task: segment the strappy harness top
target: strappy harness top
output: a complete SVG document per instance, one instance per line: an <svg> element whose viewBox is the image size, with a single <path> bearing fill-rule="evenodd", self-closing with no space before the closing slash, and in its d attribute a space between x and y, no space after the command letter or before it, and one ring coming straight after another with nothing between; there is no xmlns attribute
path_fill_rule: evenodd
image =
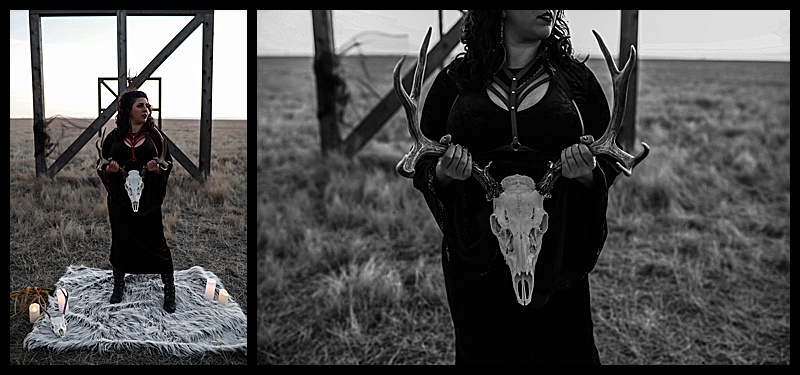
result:
<svg viewBox="0 0 800 375"><path fill-rule="evenodd" d="M513 150L518 151L521 146L518 138L517 129L517 113L520 109L520 105L526 97L530 94L538 87L551 81L554 71L546 64L541 64L541 58L538 57L531 60L525 67L521 68L518 72L514 73L506 66L502 68L500 73L504 75L507 80L501 79L500 74L495 75L493 78L495 85L490 85L486 87L500 99L503 100L510 115L512 131L512 140L511 145ZM548 75L542 79L539 79L546 74ZM500 92L497 87L504 91ZM532 69L535 65L537 69Z"/></svg>
<svg viewBox="0 0 800 375"><path fill-rule="evenodd" d="M493 77L493 83L486 88L492 93L505 105L505 109L509 111L512 132L511 149L515 151L531 150L520 143L517 128L517 112L523 109L525 99L539 87L552 81L556 71L550 64L546 63L541 54L522 68L513 70L505 66ZM584 134L584 124L579 110L575 101L571 100L579 119L581 127L581 134Z"/></svg>

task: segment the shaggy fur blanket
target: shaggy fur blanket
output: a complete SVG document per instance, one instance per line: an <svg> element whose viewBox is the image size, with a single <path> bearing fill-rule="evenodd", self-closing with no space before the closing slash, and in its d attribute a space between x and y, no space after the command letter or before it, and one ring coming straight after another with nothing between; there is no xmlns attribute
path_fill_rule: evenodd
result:
<svg viewBox="0 0 800 375"><path fill-rule="evenodd" d="M247 352L247 319L232 295L227 305L218 304L219 289L224 289L222 281L212 273L198 266L186 270L174 272L177 308L174 314L167 313L163 308L163 284L159 274L129 274L125 275L125 288L122 301L114 305L109 302L113 287L113 271L72 265L58 282L55 288L64 288L68 291L67 332L63 337L57 337L51 329L50 321L44 314L33 324L33 331L23 340L23 347L30 349L46 347L58 352L73 350L116 351L142 351L183 357L211 353L238 351ZM204 299L207 278L214 278L217 282L214 300L210 301ZM47 311L53 317L61 316L55 295L48 298Z"/></svg>

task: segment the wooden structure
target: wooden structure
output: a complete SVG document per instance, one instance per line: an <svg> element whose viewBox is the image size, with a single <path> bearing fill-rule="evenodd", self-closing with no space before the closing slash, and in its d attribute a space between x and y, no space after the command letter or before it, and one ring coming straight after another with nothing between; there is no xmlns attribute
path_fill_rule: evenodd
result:
<svg viewBox="0 0 800 375"><path fill-rule="evenodd" d="M36 173L37 177L43 174L53 178L107 122L116 113L118 102L117 97L101 113L48 168L45 164L45 144L44 90L42 68L42 46L41 17L66 16L116 16L117 20L118 93L124 92L127 88L139 88L167 58L201 25L203 26L202 51L202 79L199 168L167 137L168 146L171 154L194 178L207 179L210 173L212 75L213 69L213 10L30 10L29 15L32 73L33 99L33 121ZM143 71L128 83L127 70L127 42L126 21L128 15L141 16L194 16L192 20L156 55Z"/></svg>
<svg viewBox="0 0 800 375"><path fill-rule="evenodd" d="M638 66L641 59L637 59L637 64L631 73L628 89L627 98L627 104L618 138L618 141L624 150L632 153L634 147L636 134L635 127L637 108L638 86ZM627 61L631 45L637 48L637 57L638 55L638 10L621 10L620 41L619 56L617 64L621 69Z"/></svg>
<svg viewBox="0 0 800 375"><path fill-rule="evenodd" d="M344 140L340 138L335 114L338 109L335 100L335 93L330 91L330 85L325 83L325 75L333 73L333 66L324 66L331 60L328 56L335 56L334 52L330 10L312 10L316 51L315 56L315 72L317 72L318 96L318 117L320 121L320 129L322 149L323 154L333 150L339 151L350 157L356 154L381 128L399 109L402 104L391 89L380 101L350 133ZM439 41L428 53L428 60L424 75L426 79L441 66L447 56L458 45L463 20L459 20L446 34L442 35ZM402 82L405 87L410 87L413 79L414 69L410 69L403 77Z"/></svg>
<svg viewBox="0 0 800 375"><path fill-rule="evenodd" d="M108 81L117 81L117 77L98 77L98 116L102 115L106 108L102 106L101 97L102 87L105 87L114 97L118 97L117 91L115 91L105 83ZM149 101L153 112L159 112L157 123L159 129L162 129L161 104L162 93L161 77L149 77L147 81L153 80L158 82L158 105L153 107L153 103ZM132 81L132 77L128 77L128 82Z"/></svg>
<svg viewBox="0 0 800 375"><path fill-rule="evenodd" d="M314 68L317 78L318 117L320 122L321 148L323 154L333 151L338 151L349 157L355 155L402 106L394 91L390 90L345 139L341 139L337 114L341 109L336 99L335 86L331 77L335 77L336 58L333 39L332 14L330 10L312 10L315 45ZM428 59L424 75L426 79L437 69L444 66L444 60L459 42L463 17L448 31L443 34L442 23L442 11L439 11L439 20L440 40L428 53ZM638 69L634 68L628 90L628 100L621 130L617 138L623 149L632 151L634 144ZM638 10L621 10L620 55L618 65L621 69L624 64L631 45L638 47ZM410 87L413 79L414 69L410 69L402 79L403 87Z"/></svg>

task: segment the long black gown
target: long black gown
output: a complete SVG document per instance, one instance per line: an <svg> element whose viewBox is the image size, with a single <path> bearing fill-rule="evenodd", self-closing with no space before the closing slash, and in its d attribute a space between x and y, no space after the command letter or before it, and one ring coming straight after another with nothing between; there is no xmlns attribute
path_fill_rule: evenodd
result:
<svg viewBox="0 0 800 375"><path fill-rule="evenodd" d="M534 295L531 304L523 306L518 303L512 287L510 271L488 222L494 208L476 179L454 180L442 190L433 184L437 158L428 157L419 160L413 185L421 192L443 233L442 260L447 293L456 339L456 364L600 364L593 334L588 274L593 269L607 236L606 208L609 188L618 174L607 159L597 156L597 167L593 171L595 186L589 189L574 180L560 176L544 206L550 216L534 276ZM509 93L513 76L517 79L516 95L533 85L524 82L547 81L537 93L547 92L535 105L525 108L513 103L502 106L493 103L488 90L472 91L458 87L445 68L436 78L426 97L421 122L422 134L437 142L443 135L452 134L452 143L466 146L477 164L483 168L491 161L490 173L498 183L506 176L517 174L527 175L538 182L548 167L548 161L557 161L562 150L576 143L581 135L589 134L598 140L606 129L610 116L607 101L595 76L583 63L570 68L552 64L543 56L523 69L499 72L494 90ZM519 145L512 145L513 137L511 104L515 106L514 113Z"/></svg>
<svg viewBox="0 0 800 375"><path fill-rule="evenodd" d="M145 171L144 185L139 204L138 212L134 213L124 186L125 179L120 172L107 175L99 170L98 174L108 192L107 202L112 236L110 255L110 262L114 268L126 273L139 274L171 274L173 270L172 256L164 235L161 207L166 193L166 187L172 165L171 154L166 150L165 160L170 162L168 170L161 170L161 174ZM142 134L145 138L140 145L133 147L125 143L125 137L120 137L119 128L114 128L103 142L102 153L104 160L110 156L128 171L135 170L144 171L148 161L164 152L160 139L154 129Z"/></svg>

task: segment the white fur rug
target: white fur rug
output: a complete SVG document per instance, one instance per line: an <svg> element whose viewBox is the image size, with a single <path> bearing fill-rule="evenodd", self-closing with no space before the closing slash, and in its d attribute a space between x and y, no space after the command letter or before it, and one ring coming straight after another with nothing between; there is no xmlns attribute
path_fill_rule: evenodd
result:
<svg viewBox="0 0 800 375"><path fill-rule="evenodd" d="M125 289L122 301L114 305L109 302L113 287L112 271L72 265L58 282L55 288L65 288L69 294L66 335L59 338L51 330L49 321L44 314L33 324L33 331L23 340L23 346L28 349L46 347L58 352L73 350L114 351L142 351L182 357L212 353L241 351L247 353L247 319L234 297L230 295L228 305L219 305L217 299L220 289L225 289L222 281L212 273L198 266L174 273L177 307L175 313L170 314L163 310L163 284L159 274L139 275L127 274L125 278ZM213 301L204 300L207 277L217 280L215 296ZM53 296L48 300L47 312L54 317L61 316L57 306L57 297Z"/></svg>

